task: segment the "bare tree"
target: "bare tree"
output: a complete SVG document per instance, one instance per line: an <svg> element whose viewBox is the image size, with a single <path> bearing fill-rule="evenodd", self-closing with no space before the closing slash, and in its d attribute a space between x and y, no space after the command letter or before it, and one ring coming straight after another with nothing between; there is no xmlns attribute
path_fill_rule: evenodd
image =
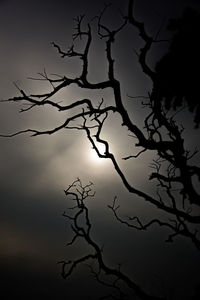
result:
<svg viewBox="0 0 200 300"><path fill-rule="evenodd" d="M200 223L200 215L196 213L200 205L200 196L193 179L200 181L200 167L191 163L191 160L199 151L190 151L185 148L183 134L184 128L176 122L175 115L165 103L167 91L161 86L160 80L162 76L162 62L157 65L157 69L153 70L148 64L147 56L153 44L161 42L156 38L149 36L143 23L137 20L133 13L134 0L128 0L128 11L116 29L110 29L103 21L103 17L110 5L106 5L101 13L89 23L84 24L85 16L77 17L75 31L73 35L73 40L83 39L84 43L82 51L77 50L74 43L66 52L56 43L52 43L62 58L75 58L82 61L82 70L80 75L74 78L63 76L49 76L45 71L38 80L45 80L50 83L52 89L48 92L30 95L18 87L20 95L3 101L14 102L23 102L26 106L21 107L21 112L25 112L35 107L48 106L61 111L68 111L72 114L60 125L48 130L27 129L8 135L0 135L10 137L24 133L29 133L33 136L46 135L51 135L63 129L72 129L84 131L92 147L101 159L110 159L112 164L128 192L149 203L163 213L164 219L160 217L151 219L146 224L137 216L129 216L126 220L121 216L116 197L109 207L118 221L123 225L131 227L137 230L146 230L154 224L167 228L169 232L166 241L171 242L178 236L183 236L191 240L196 248L200 250L200 241L197 229ZM76 202L71 214L64 213L64 216L72 222L73 238L69 245L73 245L77 238L83 238L91 248L91 252L73 261L62 261L62 276L67 279L72 273L77 265L93 260L97 262L97 268L90 267L97 281L104 285L109 286L115 292L103 297L114 299L128 299L128 295L121 287L122 282L126 285L132 298L136 296L140 299L165 299L158 296L153 296L149 294L118 268L114 269L106 264L103 257L103 250L94 240L91 234L91 224L87 207L84 201L89 197L94 197L91 184L84 186L78 178L65 191L66 196L71 198ZM142 129L132 120L123 102L120 83L115 74L115 62L113 54L113 46L119 34L131 26L136 30L143 41L143 45L138 53L138 62L142 70L152 82L152 89L141 105L147 108L148 113L144 119L144 125ZM151 184L157 187L157 194L151 194L137 188L133 183L128 181L115 156L110 150L110 145L108 141L102 138L102 131L106 122L113 113L121 117L122 124L127 130L128 134L133 136L136 140L135 146L139 148L138 152L123 158L125 160L132 160L142 156L144 152L156 152L156 159L151 163L154 169L149 178ZM72 104L62 105L54 101L54 97L58 92L71 86L73 84L83 89L96 90L112 89L115 103L111 105L107 105L104 99L96 106L91 99L75 100ZM92 25L96 19L98 37L105 42L105 50L107 62L107 78L103 81L94 83L88 80L90 51L93 40ZM102 273L113 278L109 283L102 279ZM98 142L106 148L103 154L99 151ZM172 92L170 102L176 96ZM84 224L78 222L84 219ZM196 117L196 123L200 120ZM181 95L182 99L185 95Z"/></svg>

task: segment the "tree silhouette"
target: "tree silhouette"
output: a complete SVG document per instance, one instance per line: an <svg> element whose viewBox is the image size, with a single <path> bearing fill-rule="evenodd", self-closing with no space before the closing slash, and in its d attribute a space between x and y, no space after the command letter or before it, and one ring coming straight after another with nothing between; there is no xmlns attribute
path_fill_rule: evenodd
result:
<svg viewBox="0 0 200 300"><path fill-rule="evenodd" d="M174 106L175 110L185 100L190 110L196 109L195 124L199 125L198 80L194 72L194 64L199 69L197 60L199 47L196 42L199 28L199 14L188 8L181 19L170 22L169 29L175 33L170 43L169 51L157 64L154 71L147 62L147 56L153 44L162 42L148 35L143 23L137 20L133 13L134 0L128 0L128 11L116 29L111 29L103 21L104 14L110 6L106 4L101 13L85 26L85 16L77 16L75 32L72 37L74 41L80 39L85 42L81 50L77 50L74 43L66 52L57 43L52 43L62 58L72 58L80 59L82 63L81 74L74 78L63 76L50 76L44 71L40 78L50 83L52 89L48 92L28 95L24 90L18 88L21 95L2 101L15 102L22 102L27 105L21 108L21 112L25 112L35 107L48 106L61 111L70 112L70 116L60 125L48 130L27 129L8 135L0 135L10 137L24 133L31 133L32 136L51 135L63 129L72 129L84 131L92 147L100 158L110 160L127 191L155 207L158 211L158 217L150 219L146 224L137 216L125 218L121 217L116 197L108 207L121 224L137 230L146 230L153 225L166 227L169 231L166 241L172 243L177 236L182 236L191 240L196 248L200 250L200 241L197 229L200 223L200 215L195 212L200 205L200 197L193 178L200 182L200 168L191 161L198 151L189 151L185 146L182 125L178 125L175 117L170 108ZM103 250L94 240L91 233L92 226L85 200L89 197L94 197L91 183L85 186L78 178L65 191L66 196L76 202L70 214L64 213L65 217L71 221L74 236L68 245L73 245L77 238L85 239L91 250L89 253L72 261L61 261L63 278L68 278L79 264L93 261L97 261L97 267L90 266L90 270L98 282L111 288L111 293L101 299L132 299L136 296L140 299L167 299L160 295L154 296L149 293L128 276L121 271L120 267L112 268L104 261ZM121 90L121 85L115 74L115 62L113 52L113 46L119 34L129 26L136 30L143 41L143 45L137 54L140 67L152 82L152 90L141 104L149 111L144 119L142 130L131 118L129 112L124 105ZM137 141L135 145L140 150L122 159L131 160L142 156L144 152L156 153L156 159L151 163L154 169L149 178L151 186L156 186L156 193L145 192L128 181L115 156L110 150L110 145L108 141L102 138L102 131L106 122L113 113L121 118L122 125ZM75 100L72 104L62 105L52 99L58 92L71 86L75 85L82 89L99 90L112 89L115 104L109 105L103 100L96 106L91 99ZM105 50L107 62L107 78L103 81L93 83L88 79L89 71L90 49L94 39L92 27L96 20L98 37L105 42ZM98 143L105 145L105 153L101 153L98 148ZM105 275L112 279L106 282ZM123 284L128 288L123 290Z"/></svg>
<svg viewBox="0 0 200 300"><path fill-rule="evenodd" d="M176 20L172 19L168 25L168 30L174 33L172 40L171 40L168 53L156 64L156 77L154 86L155 92L159 94L159 101L164 100L167 110L171 107L175 109L185 101L190 111L195 111L195 121L197 127L200 122L200 108L198 99L199 97L198 84L199 82L196 70L199 70L200 64L199 54L200 48L198 41L198 37L200 32L200 13L188 7L184 12L182 17Z"/></svg>

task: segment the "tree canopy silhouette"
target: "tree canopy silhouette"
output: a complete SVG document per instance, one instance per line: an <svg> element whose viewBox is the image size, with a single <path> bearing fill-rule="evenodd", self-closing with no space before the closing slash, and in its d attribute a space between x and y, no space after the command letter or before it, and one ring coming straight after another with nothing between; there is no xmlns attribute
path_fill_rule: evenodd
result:
<svg viewBox="0 0 200 300"><path fill-rule="evenodd" d="M195 111L195 120L196 126L199 126L200 120L199 86L199 80L198 71L200 68L200 60L199 56L200 48L199 38L200 32L200 13L191 8L187 8L180 19L171 19L168 25L167 29L173 33L173 36L170 42L169 49L166 55L163 56L159 62L157 62L155 70L156 72L156 77L154 86L155 92L159 94L159 101L164 100L167 109L172 108L176 109L185 103L191 112Z"/></svg>
<svg viewBox="0 0 200 300"><path fill-rule="evenodd" d="M48 106L60 111L71 112L69 116L58 126L47 130L27 129L8 135L0 135L10 137L29 132L32 136L51 135L63 129L71 129L84 131L92 147L101 159L109 159L112 163L124 186L129 193L150 204L158 210L158 216L145 222L138 216L130 216L125 219L121 216L116 197L109 206L115 218L123 225L141 231L146 230L155 225L169 229L166 242L173 242L178 235L190 240L199 251L200 249L200 241L198 229L200 222L199 208L200 204L200 194L194 180L200 181L200 168L191 161L199 152L186 149L183 134L184 130L181 124L178 124L174 115L171 111L171 106L175 109L185 101L191 111L195 110L195 122L198 126L200 121L198 95L198 76L194 73L195 69L199 70L199 46L197 42L197 37L199 33L199 14L191 9L187 9L181 18L170 22L168 29L175 33L170 43L169 52L158 61L154 70L149 66L147 56L153 44L160 42L149 36L143 23L137 20L133 12L134 0L128 0L128 9L120 24L114 30L104 23L104 15L110 5L105 6L99 15L85 25L85 16L77 16L73 41L81 39L84 43L81 50L77 50L75 43L66 51L54 42L52 44L62 58L75 58L82 61L81 74L73 78L61 75L52 77L44 71L40 79L49 82L52 89L44 93L28 94L22 89L18 88L20 95L3 101L14 102L23 102L26 106L21 107L21 113L31 110L35 107ZM91 272L99 283L111 288L112 292L103 298L122 299L132 299L136 297L147 300L168 299L162 295L154 295L147 291L122 271L119 267L113 268L104 260L103 251L95 241L91 233L92 226L89 215L89 210L84 201L89 197L94 197L91 183L84 186L79 178L65 190L66 196L73 200L75 204L71 211L63 214L72 223L71 227L74 235L68 245L73 245L78 238L85 239L91 250L83 256L73 260L61 261L63 278L68 278L79 264L91 261L97 261L97 268L90 267ZM113 53L113 46L120 33L126 30L128 26L137 30L139 35L143 41L143 45L137 54L140 67L152 82L152 89L141 105L148 109L141 129L132 118L123 101L120 82L117 78L115 72L115 61ZM130 161L141 157L145 152L156 153L156 158L152 162L153 170L149 177L149 185L156 187L156 194L137 188L134 182L130 182L121 168L115 156L111 151L109 141L102 137L102 131L106 122L114 114L121 117L122 125L136 140L135 147L139 147L139 151L122 159ZM75 85L82 89L95 90L111 89L114 96L114 105L109 105L104 99L97 105L90 98L79 99L69 104L63 105L53 99L58 92L71 86ZM107 74L105 80L93 83L89 79L89 71L90 50L94 39L92 27L96 19L96 26L97 36L105 42L105 49L107 64ZM98 143L104 144L105 150L103 154L99 151ZM111 277L110 282L105 280L105 276ZM124 290L123 285L130 291Z"/></svg>

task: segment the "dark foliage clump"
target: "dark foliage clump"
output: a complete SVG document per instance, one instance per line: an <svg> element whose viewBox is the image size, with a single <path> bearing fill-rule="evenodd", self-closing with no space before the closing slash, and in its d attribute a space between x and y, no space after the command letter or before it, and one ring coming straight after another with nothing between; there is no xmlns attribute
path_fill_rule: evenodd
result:
<svg viewBox="0 0 200 300"><path fill-rule="evenodd" d="M173 33L173 37L170 43L168 52L161 59L156 65L155 69L156 73L154 88L158 99L164 102L167 109L171 108L175 109L183 104L187 105L190 111L195 113L194 121L197 127L200 123L200 109L199 92L200 78L199 74L200 70L200 42L199 44L200 36L200 13L191 8L187 8L180 19L171 19L168 25L167 29Z"/></svg>

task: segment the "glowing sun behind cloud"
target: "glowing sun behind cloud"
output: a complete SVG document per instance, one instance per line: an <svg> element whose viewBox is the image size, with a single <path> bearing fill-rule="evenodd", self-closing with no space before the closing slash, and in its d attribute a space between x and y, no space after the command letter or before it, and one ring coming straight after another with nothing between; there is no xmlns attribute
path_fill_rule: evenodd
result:
<svg viewBox="0 0 200 300"><path fill-rule="evenodd" d="M90 148L89 153L89 158L91 162L97 164L101 164L105 162L106 160L107 159L101 158L99 157L95 150L96 149ZM98 149L101 154L104 154L105 148L105 146L103 144L99 143L97 145Z"/></svg>

